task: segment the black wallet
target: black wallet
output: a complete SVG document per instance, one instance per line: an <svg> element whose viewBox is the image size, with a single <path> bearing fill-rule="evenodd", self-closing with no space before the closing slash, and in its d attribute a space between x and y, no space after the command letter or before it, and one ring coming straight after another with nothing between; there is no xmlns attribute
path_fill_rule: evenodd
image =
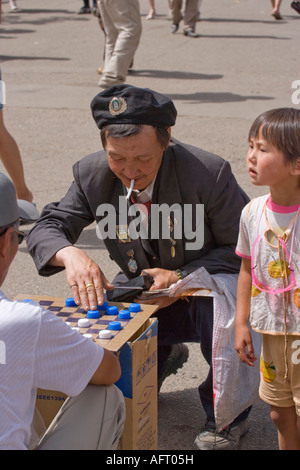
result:
<svg viewBox="0 0 300 470"><path fill-rule="evenodd" d="M107 290L106 293L107 300L111 302L132 302L142 291L149 290L154 281L154 279L148 274L146 273L119 285L123 287L119 289L117 284L113 290Z"/></svg>

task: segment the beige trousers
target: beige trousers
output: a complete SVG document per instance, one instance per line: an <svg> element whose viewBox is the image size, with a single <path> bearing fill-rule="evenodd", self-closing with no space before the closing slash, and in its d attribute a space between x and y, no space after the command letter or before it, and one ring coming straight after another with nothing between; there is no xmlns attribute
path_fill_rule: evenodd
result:
<svg viewBox="0 0 300 470"><path fill-rule="evenodd" d="M170 7L172 15L172 20L173 24L179 24L182 19L184 23L184 31L190 30L195 31L196 24L198 19L198 0L185 0L185 6L183 19L181 11L182 9L183 0L170 0Z"/></svg>
<svg viewBox="0 0 300 470"><path fill-rule="evenodd" d="M106 386L88 385L84 391L76 397L68 398L49 427L35 450L116 450L124 427L125 415L125 405L123 396L120 390L115 386Z"/></svg>
<svg viewBox="0 0 300 470"><path fill-rule="evenodd" d="M102 75L102 79L117 79L125 81L130 66L132 62L141 37L142 29L139 0L98 0L99 8L105 31L105 45L104 70Z"/></svg>

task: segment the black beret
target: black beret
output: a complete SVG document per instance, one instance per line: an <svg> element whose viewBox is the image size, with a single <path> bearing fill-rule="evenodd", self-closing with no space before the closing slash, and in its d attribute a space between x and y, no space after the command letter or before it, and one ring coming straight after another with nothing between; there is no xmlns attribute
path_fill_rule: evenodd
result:
<svg viewBox="0 0 300 470"><path fill-rule="evenodd" d="M177 113L176 109L171 99L159 93L146 88L140 88L125 84L121 84L106 89L97 94L91 103L91 108L93 117L99 129L108 124L147 124L156 127L166 128L175 124Z"/></svg>

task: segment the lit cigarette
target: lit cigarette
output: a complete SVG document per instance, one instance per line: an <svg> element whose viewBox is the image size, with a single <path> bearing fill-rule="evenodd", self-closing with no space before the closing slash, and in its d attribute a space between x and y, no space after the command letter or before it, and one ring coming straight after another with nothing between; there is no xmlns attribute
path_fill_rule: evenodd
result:
<svg viewBox="0 0 300 470"><path fill-rule="evenodd" d="M127 194L126 199L128 200L130 198L134 185L134 180L131 180L130 187Z"/></svg>

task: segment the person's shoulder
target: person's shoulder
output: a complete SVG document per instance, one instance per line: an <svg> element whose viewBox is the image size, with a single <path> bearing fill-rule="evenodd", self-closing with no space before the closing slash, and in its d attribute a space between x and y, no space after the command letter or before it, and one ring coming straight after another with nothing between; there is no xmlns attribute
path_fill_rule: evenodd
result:
<svg viewBox="0 0 300 470"><path fill-rule="evenodd" d="M104 186L114 177L109 167L105 151L100 151L88 155L84 157L73 165L73 173L74 177L77 182L85 191L89 192L89 190L95 186L99 187L99 185Z"/></svg>
<svg viewBox="0 0 300 470"><path fill-rule="evenodd" d="M41 306L36 302L31 301L30 299L22 300L18 300L10 299L3 295L0 295L0 322L17 323L20 328L24 324L28 325L32 325L34 324L39 325L41 321L41 315L43 310Z"/></svg>
<svg viewBox="0 0 300 470"><path fill-rule="evenodd" d="M93 170L103 167L103 166L108 167L106 152L102 150L102 151L95 152L87 155L75 163L74 167L78 167L81 172Z"/></svg>
<svg viewBox="0 0 300 470"><path fill-rule="evenodd" d="M251 199L246 205L243 209L243 216L248 220L253 218L257 219L259 216L269 196L268 193L267 195L259 196L256 197Z"/></svg>
<svg viewBox="0 0 300 470"><path fill-rule="evenodd" d="M192 173L197 172L205 178L212 176L214 179L222 171L227 171L230 175L231 171L231 167L229 163L219 155L207 151L199 147L181 142L173 138L172 139L170 147L173 153L175 165L178 168L184 168L185 172L190 170Z"/></svg>
<svg viewBox="0 0 300 470"><path fill-rule="evenodd" d="M250 200L246 207L248 207L248 211L251 207L252 210L256 210L257 208L262 207L264 206L266 202L269 197L269 194L265 194L265 195L255 197Z"/></svg>

